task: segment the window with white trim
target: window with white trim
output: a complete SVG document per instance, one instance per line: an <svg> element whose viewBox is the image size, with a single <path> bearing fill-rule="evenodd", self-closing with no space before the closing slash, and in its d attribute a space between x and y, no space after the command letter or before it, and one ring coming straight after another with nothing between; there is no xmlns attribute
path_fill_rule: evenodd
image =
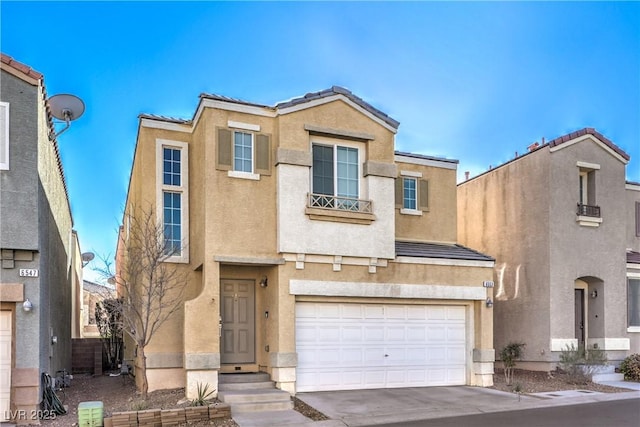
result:
<svg viewBox="0 0 640 427"><path fill-rule="evenodd" d="M403 209L417 210L417 179L405 177L403 180Z"/></svg>
<svg viewBox="0 0 640 427"><path fill-rule="evenodd" d="M156 139L157 149L157 209L163 229L163 247L164 253L167 257L166 261L175 262L188 262L188 252L187 248L188 236L188 145L183 142Z"/></svg>
<svg viewBox="0 0 640 427"><path fill-rule="evenodd" d="M640 279L632 278L628 278L628 292L627 296L628 308L628 327L640 327Z"/></svg>
<svg viewBox="0 0 640 427"><path fill-rule="evenodd" d="M234 169L232 170L243 172L253 173L253 133L234 131Z"/></svg>
<svg viewBox="0 0 640 427"><path fill-rule="evenodd" d="M400 214L421 216L424 211L429 211L428 181L422 178L422 172L408 171L402 170L396 179L395 190L395 200L396 208L400 209Z"/></svg>
<svg viewBox="0 0 640 427"><path fill-rule="evenodd" d="M9 168L9 103L5 102L0 102L0 170L8 170Z"/></svg>

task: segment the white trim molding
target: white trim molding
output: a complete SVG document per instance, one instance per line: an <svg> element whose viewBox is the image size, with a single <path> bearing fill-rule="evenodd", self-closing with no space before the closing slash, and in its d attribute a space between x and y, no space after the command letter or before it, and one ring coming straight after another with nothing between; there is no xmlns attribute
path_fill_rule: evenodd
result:
<svg viewBox="0 0 640 427"><path fill-rule="evenodd" d="M260 125L246 123L229 120L228 119L227 127L232 128L246 130L259 132L261 129Z"/></svg>
<svg viewBox="0 0 640 427"><path fill-rule="evenodd" d="M632 333L640 333L640 326L630 326L627 328L627 332Z"/></svg>
<svg viewBox="0 0 640 427"><path fill-rule="evenodd" d="M190 124L182 124L165 121L162 121L162 119L155 120L146 118L142 118L140 123L142 127L174 131L188 133L192 133L194 127Z"/></svg>
<svg viewBox="0 0 640 427"><path fill-rule="evenodd" d="M229 170L228 172L228 176L232 178L246 179L259 181L260 179L260 175L254 173L241 171Z"/></svg>
<svg viewBox="0 0 640 427"><path fill-rule="evenodd" d="M550 348L552 352L557 352L565 350L571 347L578 348L578 340L574 338L566 339L556 339L552 338L550 341Z"/></svg>
<svg viewBox="0 0 640 427"><path fill-rule="evenodd" d="M7 102L0 102L0 120L3 125L0 129L1 134L0 137L0 170L9 170L10 160L10 142L9 138L10 118L10 104Z"/></svg>
<svg viewBox="0 0 640 427"><path fill-rule="evenodd" d="M319 296L330 296L380 298L425 299L464 300L485 300L487 296L486 289L480 286L452 286L446 285L412 284L379 283L365 282L318 281L313 280L289 280L289 294L294 295Z"/></svg>
<svg viewBox="0 0 640 427"><path fill-rule="evenodd" d="M423 176L424 175L420 172L414 171L401 170L400 172L400 176L414 177L418 178L422 178Z"/></svg>
<svg viewBox="0 0 640 427"><path fill-rule="evenodd" d="M422 210L410 209L401 208L400 210L400 214L408 215L421 216L423 215L423 211Z"/></svg>
<svg viewBox="0 0 640 427"><path fill-rule="evenodd" d="M622 351L630 350L630 338L591 338L587 340L588 348L596 348L604 350L613 351L617 350Z"/></svg>
<svg viewBox="0 0 640 427"><path fill-rule="evenodd" d="M589 163L587 162L577 161L576 164L577 167L592 170L600 170L600 168L601 168L599 164Z"/></svg>
<svg viewBox="0 0 640 427"><path fill-rule="evenodd" d="M397 256L394 262L398 263L411 264L433 265L450 266L475 267L485 267L492 268L496 265L494 261L463 260L459 259L439 258L429 258L415 257Z"/></svg>
<svg viewBox="0 0 640 427"><path fill-rule="evenodd" d="M603 220L602 218L591 217L587 216L582 216L580 215L576 217L576 221L580 226L593 227L599 227Z"/></svg>
<svg viewBox="0 0 640 427"><path fill-rule="evenodd" d="M636 184L629 183L625 183L625 189L628 190L636 191L640 191L640 185Z"/></svg>
<svg viewBox="0 0 640 427"><path fill-rule="evenodd" d="M400 155L396 154L394 157L395 163L404 163L435 167L440 168L446 169L457 170L458 164L454 162L450 161L433 159L426 159Z"/></svg>

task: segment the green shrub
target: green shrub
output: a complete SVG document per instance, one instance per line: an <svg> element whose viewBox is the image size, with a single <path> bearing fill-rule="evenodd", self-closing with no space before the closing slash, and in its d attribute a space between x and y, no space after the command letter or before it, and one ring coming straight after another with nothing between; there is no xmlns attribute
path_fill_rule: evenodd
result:
<svg viewBox="0 0 640 427"><path fill-rule="evenodd" d="M632 354L623 360L620 366L620 372L624 374L624 379L626 380L640 382L640 354Z"/></svg>
<svg viewBox="0 0 640 427"><path fill-rule="evenodd" d="M512 342L502 349L501 353L501 359L503 363L504 367L505 380L507 385L511 385L513 378L514 369L517 361L522 357L524 351L525 343Z"/></svg>
<svg viewBox="0 0 640 427"><path fill-rule="evenodd" d="M577 347L572 344L566 346L561 352L559 365L562 370L568 374L570 382L576 384L585 384L589 382L597 366L607 364L607 354L601 349L586 349L582 346Z"/></svg>

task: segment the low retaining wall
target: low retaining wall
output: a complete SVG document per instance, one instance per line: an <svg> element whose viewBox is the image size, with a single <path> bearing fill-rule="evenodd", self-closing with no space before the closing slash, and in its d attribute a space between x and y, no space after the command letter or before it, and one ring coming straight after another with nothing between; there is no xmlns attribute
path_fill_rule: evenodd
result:
<svg viewBox="0 0 640 427"><path fill-rule="evenodd" d="M163 410L155 409L139 411L133 411L113 413L111 417L104 418L104 427L145 427L176 426L191 421L201 421L212 420L218 418L231 418L231 410L229 405L224 403L218 403L207 406L197 406Z"/></svg>

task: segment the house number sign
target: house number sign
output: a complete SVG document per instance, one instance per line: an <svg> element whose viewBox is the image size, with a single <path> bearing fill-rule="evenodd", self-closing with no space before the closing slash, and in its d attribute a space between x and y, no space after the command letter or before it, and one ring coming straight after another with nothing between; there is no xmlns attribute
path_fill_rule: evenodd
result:
<svg viewBox="0 0 640 427"><path fill-rule="evenodd" d="M19 269L19 276L22 277L38 277L39 271L38 269Z"/></svg>

